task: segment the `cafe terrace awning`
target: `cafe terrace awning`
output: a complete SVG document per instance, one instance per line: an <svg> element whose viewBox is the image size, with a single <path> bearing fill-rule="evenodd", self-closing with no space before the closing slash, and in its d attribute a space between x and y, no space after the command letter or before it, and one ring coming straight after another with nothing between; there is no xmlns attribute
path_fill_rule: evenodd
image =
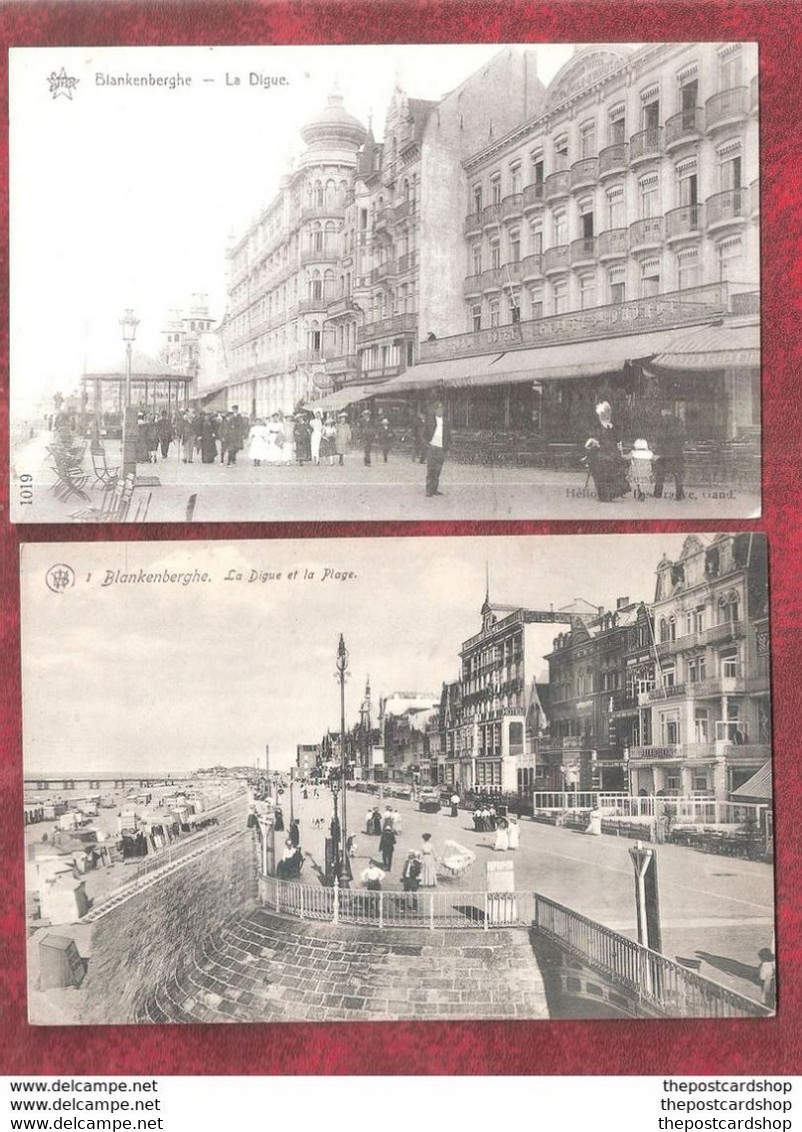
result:
<svg viewBox="0 0 802 1132"><path fill-rule="evenodd" d="M305 410L310 411L321 411L328 412L340 410L355 402L363 400L377 393L386 387L374 385L357 385L347 386L340 390L329 394L315 400L308 400L304 402Z"/></svg>
<svg viewBox="0 0 802 1132"><path fill-rule="evenodd" d="M440 386L455 388L476 388L536 381L575 379L600 376L620 371L626 361L644 360L670 348L677 335L676 330L663 330L649 333L507 351L502 353L425 363L412 367L380 388L383 394L418 390Z"/></svg>
<svg viewBox="0 0 802 1132"><path fill-rule="evenodd" d="M654 358L651 364L655 369L678 370L719 370L731 368L758 368L760 364L760 327L757 319L746 322L719 323L695 329L676 337L670 346Z"/></svg>
<svg viewBox="0 0 802 1132"><path fill-rule="evenodd" d="M763 802L772 803L772 768L771 761L767 761L752 777L731 793L731 800L736 801L742 801L751 800L759 803Z"/></svg>

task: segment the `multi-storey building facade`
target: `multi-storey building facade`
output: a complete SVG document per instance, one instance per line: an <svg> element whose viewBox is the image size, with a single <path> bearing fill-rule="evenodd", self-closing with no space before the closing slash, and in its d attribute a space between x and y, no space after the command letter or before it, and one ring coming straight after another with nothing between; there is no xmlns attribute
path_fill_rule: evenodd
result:
<svg viewBox="0 0 802 1132"><path fill-rule="evenodd" d="M535 677L544 658L536 640L536 631L547 623L560 623L577 627L597 611L583 603L558 611L529 609L492 603L487 595L481 609L482 629L463 643L461 650L461 676L458 689L446 684L441 702L445 783L465 789L488 787L514 792L534 778L536 742L545 725L543 707Z"/></svg>
<svg viewBox="0 0 802 1132"><path fill-rule="evenodd" d="M640 689L645 704L642 743L629 748L631 792L706 793L723 799L759 769L771 756L766 543L764 536L749 534L720 534L710 541L689 535L677 561L663 559L658 566L656 595L653 609L656 662L653 688Z"/></svg>
<svg viewBox="0 0 802 1132"><path fill-rule="evenodd" d="M625 749L616 710L626 692L627 673L626 656L634 644L648 636L648 615L644 607L623 597L618 599L614 611L599 609L597 617L588 622L580 622L555 638L553 652L547 657L549 669L550 723L549 736L537 743L536 780L541 789L622 790L626 788Z"/></svg>
<svg viewBox="0 0 802 1132"><path fill-rule="evenodd" d="M437 337L420 345L421 365L405 377L409 389L441 386L448 395L455 426L537 431L555 439L584 437L598 396L610 398L627 431L644 424L655 403L669 401L686 423L689 438L732 439L759 426L759 330L756 315L759 282L757 56L755 44L650 44L638 50L598 45L579 50L551 82L538 114L476 151L463 162L464 217L443 218L441 238L447 253L422 259L421 324ZM708 333L673 356L679 329L707 325Z"/></svg>
<svg viewBox="0 0 802 1132"><path fill-rule="evenodd" d="M337 298L339 287L337 268L342 256L342 237L346 208L352 197L358 153L366 137L366 128L343 108L341 96L334 94L325 110L300 131L307 146L294 172L282 179L279 193L249 229L229 251L229 308L225 325L230 401L238 403L242 411L263 416L275 411L290 412L299 402L309 399L316 388L327 388L323 347L324 325L330 303Z"/></svg>

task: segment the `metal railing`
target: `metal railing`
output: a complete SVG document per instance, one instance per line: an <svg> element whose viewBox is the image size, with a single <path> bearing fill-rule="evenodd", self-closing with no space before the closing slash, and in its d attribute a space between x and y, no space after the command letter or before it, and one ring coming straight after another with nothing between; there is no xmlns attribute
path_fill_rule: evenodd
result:
<svg viewBox="0 0 802 1132"><path fill-rule="evenodd" d="M537 932L557 943L560 947L615 981L632 993L639 1007L666 1017L762 1017L771 1015L771 1011L759 1003L691 971L674 961L537 893L534 898L534 926Z"/></svg>
<svg viewBox="0 0 802 1132"><path fill-rule="evenodd" d="M570 262L570 245L565 244L551 247L546 250L544 254L544 274L567 270Z"/></svg>
<svg viewBox="0 0 802 1132"><path fill-rule="evenodd" d="M629 241L629 230L625 228L616 228L600 233L598 237L598 253L600 259L610 256L624 256L628 253Z"/></svg>
<svg viewBox="0 0 802 1132"><path fill-rule="evenodd" d="M716 194L706 199L707 227L744 218L747 204L747 190L742 188L732 188Z"/></svg>
<svg viewBox="0 0 802 1132"><path fill-rule="evenodd" d="M522 198L522 204L524 212L528 208L541 207L544 202L544 181L539 181L526 186L523 191Z"/></svg>
<svg viewBox="0 0 802 1132"><path fill-rule="evenodd" d="M639 132L631 137L629 153L630 163L660 154L662 150L662 127L654 126Z"/></svg>
<svg viewBox="0 0 802 1132"><path fill-rule="evenodd" d="M718 92L706 101L705 106L706 128L709 130L744 116L748 113L748 89L745 85Z"/></svg>
<svg viewBox="0 0 802 1132"><path fill-rule="evenodd" d="M695 234L700 234L703 227L704 206L700 204L691 204L669 210L666 214L666 222L667 236L669 240Z"/></svg>
<svg viewBox="0 0 802 1132"><path fill-rule="evenodd" d="M599 155L599 177L626 169L628 162L628 142L616 142L602 149Z"/></svg>
<svg viewBox="0 0 802 1132"><path fill-rule="evenodd" d="M262 901L266 907L278 913L306 919L363 926L401 928L490 930L496 928L531 927L534 913L534 894L515 892L504 893L451 891L444 888L420 889L416 892L372 891L358 887L352 888L315 886L264 875L260 878Z"/></svg>
<svg viewBox="0 0 802 1132"><path fill-rule="evenodd" d="M545 178L545 197L546 201L554 200L568 195L570 190L571 176L570 170L566 169L561 171L554 172Z"/></svg>
<svg viewBox="0 0 802 1132"><path fill-rule="evenodd" d="M678 113L668 118L665 124L665 139L667 147L687 139L701 134L703 129L703 112L701 107L686 107Z"/></svg>
<svg viewBox="0 0 802 1132"><path fill-rule="evenodd" d="M580 160L572 164L570 172L571 178L571 188L574 189L592 184L598 179L599 163L597 157L589 157Z"/></svg>
<svg viewBox="0 0 802 1132"><path fill-rule="evenodd" d="M631 251L640 246L656 246L664 243L664 220L662 216L639 219L630 225L630 238Z"/></svg>

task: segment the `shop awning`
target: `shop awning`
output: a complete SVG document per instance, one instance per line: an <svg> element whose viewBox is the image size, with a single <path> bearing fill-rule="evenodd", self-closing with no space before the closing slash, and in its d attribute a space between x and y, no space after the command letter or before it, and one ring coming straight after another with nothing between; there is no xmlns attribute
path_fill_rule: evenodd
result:
<svg viewBox="0 0 802 1132"><path fill-rule="evenodd" d="M759 803L772 803L772 764L769 760L748 780L731 793L731 800L736 801L743 801L750 800Z"/></svg>
<svg viewBox="0 0 802 1132"><path fill-rule="evenodd" d="M677 337L676 329L596 340L559 344L509 351L487 355L418 364L381 387L383 392L390 393L444 386L454 388L475 388L536 381L575 379L600 376L621 371L626 361L642 361L669 350Z"/></svg>
<svg viewBox="0 0 802 1132"><path fill-rule="evenodd" d="M318 399L305 401L304 406L307 411L319 411L327 412L340 410L355 402L363 400L373 395L383 387L375 385L358 385L348 386L338 391L326 395Z"/></svg>
<svg viewBox="0 0 802 1132"><path fill-rule="evenodd" d="M757 320L751 319L747 322L719 323L715 325L698 328L675 338L673 343L653 359L652 364L655 368L678 370L720 370L730 368L758 368L760 364L760 326Z"/></svg>

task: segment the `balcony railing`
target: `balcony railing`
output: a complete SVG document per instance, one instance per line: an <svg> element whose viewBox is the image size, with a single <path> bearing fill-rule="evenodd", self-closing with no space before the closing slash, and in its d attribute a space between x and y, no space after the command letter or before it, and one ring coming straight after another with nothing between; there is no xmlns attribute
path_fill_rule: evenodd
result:
<svg viewBox="0 0 802 1132"><path fill-rule="evenodd" d="M680 684L666 685L661 688L656 688L649 692L649 701L659 701L667 699L678 698L684 697L686 693L686 688L685 684L681 683Z"/></svg>
<svg viewBox="0 0 802 1132"><path fill-rule="evenodd" d="M602 177L625 170L628 163L628 144L624 142L618 142L608 146L601 150L598 160L598 175Z"/></svg>
<svg viewBox="0 0 802 1132"><path fill-rule="evenodd" d="M371 282L377 282L389 277L395 273L396 269L396 263L395 259L390 259L375 267L371 271Z"/></svg>
<svg viewBox="0 0 802 1132"><path fill-rule="evenodd" d="M656 760L661 761L667 760L702 759L711 759L716 757L715 743L694 743L692 744L680 744L661 746L636 746L629 749L630 761Z"/></svg>
<svg viewBox="0 0 802 1132"><path fill-rule="evenodd" d="M543 272L542 255L538 254L533 254L523 258L521 262L521 276L522 280L537 278L542 277Z"/></svg>
<svg viewBox="0 0 802 1132"><path fill-rule="evenodd" d="M742 119L748 114L748 100L749 94L747 86L739 86L717 93L706 101L705 110L706 130L717 129Z"/></svg>
<svg viewBox="0 0 802 1132"><path fill-rule="evenodd" d="M406 218L414 213L414 202L410 200L399 202L395 207L394 212L394 219L396 223Z"/></svg>
<svg viewBox="0 0 802 1132"><path fill-rule="evenodd" d="M303 265L311 263L336 263L339 257L337 250L329 247L323 247L318 249L312 248L302 249L300 255L300 263Z"/></svg>
<svg viewBox="0 0 802 1132"><path fill-rule="evenodd" d="M322 352L319 350L299 350L296 355L296 361L300 364L306 364L318 362L322 361Z"/></svg>
<svg viewBox="0 0 802 1132"><path fill-rule="evenodd" d="M470 213L465 218L463 226L463 231L466 236L475 235L480 235L482 230L482 213Z"/></svg>
<svg viewBox="0 0 802 1132"><path fill-rule="evenodd" d="M413 251L400 256L398 257L397 266L398 273L402 273L412 269L417 265L417 251Z"/></svg>
<svg viewBox="0 0 802 1132"><path fill-rule="evenodd" d="M547 249L544 254L544 274L549 274L564 271L568 269L570 262L570 245L560 245Z"/></svg>
<svg viewBox="0 0 802 1132"><path fill-rule="evenodd" d="M709 229L719 225L743 219L745 215L747 200L747 190L740 188L733 188L713 195L706 200L707 224Z"/></svg>
<svg viewBox="0 0 802 1132"><path fill-rule="evenodd" d="M299 219L301 223L312 220L323 219L343 219L345 210L345 206L341 203L332 203L311 206L303 208L300 213Z"/></svg>
<svg viewBox="0 0 802 1132"><path fill-rule="evenodd" d="M654 247L662 245L664 241L664 217L651 217L636 221L630 225L630 250L634 251L639 248Z"/></svg>
<svg viewBox="0 0 802 1132"><path fill-rule="evenodd" d="M625 228L617 228L600 233L598 237L598 254L601 259L625 256L628 252L629 246L629 230Z"/></svg>
<svg viewBox="0 0 802 1132"><path fill-rule="evenodd" d="M570 190L571 176L570 170L566 169L551 174L545 178L545 199L547 202L562 198L568 195Z"/></svg>
<svg viewBox="0 0 802 1132"><path fill-rule="evenodd" d="M663 147L663 132L662 127L657 126L648 128L632 136L630 140L630 163L661 155Z"/></svg>
<svg viewBox="0 0 802 1132"><path fill-rule="evenodd" d="M465 278L463 285L463 292L465 296L477 295L481 294L482 288L482 273L478 274L473 274Z"/></svg>
<svg viewBox="0 0 802 1132"><path fill-rule="evenodd" d="M749 203L750 213L753 217L760 213L760 183L758 178L750 183L749 190Z"/></svg>
<svg viewBox="0 0 802 1132"><path fill-rule="evenodd" d="M327 357L325 361L325 372L333 374L344 373L355 373L357 366L357 359L356 355L343 355L335 357Z"/></svg>
<svg viewBox="0 0 802 1132"><path fill-rule="evenodd" d="M683 206L666 212L666 233L669 240L695 235L700 235L703 228L703 214L704 210L701 204Z"/></svg>
<svg viewBox="0 0 802 1132"><path fill-rule="evenodd" d="M504 281L504 272L502 267L486 269L482 274L482 287L483 291L500 289Z"/></svg>
<svg viewBox="0 0 802 1132"><path fill-rule="evenodd" d="M383 319L374 321L357 328L357 340L362 342L392 334L414 331L417 329L417 313L404 313Z"/></svg>
<svg viewBox="0 0 802 1132"><path fill-rule="evenodd" d="M689 695L696 698L716 697L724 695L741 694L746 691L746 680L740 676L717 676L686 684Z"/></svg>
<svg viewBox="0 0 802 1132"><path fill-rule="evenodd" d="M299 301L298 306L299 313L304 314L304 313L321 312L326 311L328 306L328 299L322 296L318 298L309 298Z"/></svg>
<svg viewBox="0 0 802 1132"><path fill-rule="evenodd" d="M665 141L667 150L673 146L677 145L701 136L703 129L703 112L701 107L689 107L668 118L665 124Z"/></svg>
<svg viewBox="0 0 802 1132"><path fill-rule="evenodd" d="M499 225L499 213L500 209L498 204L492 204L485 207L482 212L482 223L484 228L494 227Z"/></svg>
<svg viewBox="0 0 802 1132"><path fill-rule="evenodd" d="M502 200L501 209L502 218L505 219L516 217L520 217L522 210L523 193L516 193L507 196Z"/></svg>
<svg viewBox="0 0 802 1132"><path fill-rule="evenodd" d="M330 317L334 317L349 313L356 313L358 309L353 300L349 297L342 296L335 299L330 299L327 310Z"/></svg>
<svg viewBox="0 0 802 1132"><path fill-rule="evenodd" d="M598 180L599 162L598 157L590 157L579 160L572 165L570 170L571 178L570 183L573 190L593 184Z"/></svg>
<svg viewBox="0 0 802 1132"><path fill-rule="evenodd" d="M530 184L524 188L522 196L522 205L523 211L542 206L544 202L544 182L541 181Z"/></svg>
<svg viewBox="0 0 802 1132"><path fill-rule="evenodd" d="M595 237L584 237L573 241L570 246L570 256L572 265L584 264L596 262L597 254L597 243Z"/></svg>

